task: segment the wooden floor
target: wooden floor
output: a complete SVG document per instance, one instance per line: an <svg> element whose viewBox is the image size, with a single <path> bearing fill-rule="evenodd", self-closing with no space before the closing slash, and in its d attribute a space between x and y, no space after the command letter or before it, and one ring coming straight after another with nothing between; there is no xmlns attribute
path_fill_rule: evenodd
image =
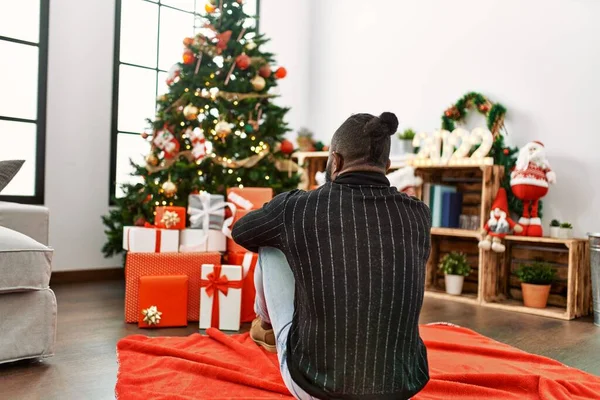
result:
<svg viewBox="0 0 600 400"><path fill-rule="evenodd" d="M116 342L122 337L132 334L183 336L196 332L196 327L191 325L187 328L156 330L138 330L136 325L123 324L123 306L124 284L121 280L87 284L59 285L54 287L58 302L58 326L56 355L42 362L25 362L0 366L0 399L87 400L114 398L114 387L117 369L115 350ZM518 314L427 298L421 316L421 323L445 321L467 327L502 342L510 344L526 351L554 358L568 365L600 376L600 328L594 326L589 318L567 322L534 316Z"/></svg>

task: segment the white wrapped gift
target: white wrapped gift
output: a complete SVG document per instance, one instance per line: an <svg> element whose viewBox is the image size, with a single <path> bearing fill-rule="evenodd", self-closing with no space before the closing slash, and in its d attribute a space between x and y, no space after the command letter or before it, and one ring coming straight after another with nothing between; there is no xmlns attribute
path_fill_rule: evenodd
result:
<svg viewBox="0 0 600 400"><path fill-rule="evenodd" d="M194 252L226 252L226 237L222 230L215 230L211 229L206 232L200 229L185 229L180 231L179 251L183 253Z"/></svg>
<svg viewBox="0 0 600 400"><path fill-rule="evenodd" d="M179 248L179 231L173 230L151 228L130 226L126 226L123 230L123 249L131 252L144 253L153 253L158 252L162 253L171 252L178 252Z"/></svg>
<svg viewBox="0 0 600 400"><path fill-rule="evenodd" d="M242 290L243 283L242 276L242 266L238 265L225 265L203 264L201 268L200 308L199 323L200 329L205 329L213 327L223 330L237 331L240 327L241 312Z"/></svg>

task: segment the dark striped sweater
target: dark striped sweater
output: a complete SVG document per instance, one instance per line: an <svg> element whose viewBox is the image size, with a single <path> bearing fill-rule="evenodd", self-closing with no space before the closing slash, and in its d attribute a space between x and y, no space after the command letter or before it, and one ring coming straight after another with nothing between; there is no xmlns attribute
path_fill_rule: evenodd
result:
<svg viewBox="0 0 600 400"><path fill-rule="evenodd" d="M288 340L288 367L293 380L308 393L318 398L345 399L406 399L420 391L429 380L426 350L418 332L418 319L423 300L425 268L430 249L430 212L425 204L397 191L382 174L360 172L343 174L336 181L311 192L294 191L278 195L261 209L251 213L237 222L233 230L233 237L237 243L254 252L264 246L279 248L285 254L295 277L295 310Z"/></svg>

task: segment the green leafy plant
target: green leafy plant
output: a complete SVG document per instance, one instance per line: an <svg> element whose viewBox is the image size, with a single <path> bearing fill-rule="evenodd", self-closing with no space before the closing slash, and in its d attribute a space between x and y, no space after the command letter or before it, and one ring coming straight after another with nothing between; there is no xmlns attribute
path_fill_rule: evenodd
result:
<svg viewBox="0 0 600 400"><path fill-rule="evenodd" d="M471 267L468 263L467 258L465 254L461 252L452 252L445 255L442 259L439 265L439 269L446 275L457 275L468 276L471 272Z"/></svg>
<svg viewBox="0 0 600 400"><path fill-rule="evenodd" d="M551 227L560 227L561 224L559 220L553 219L550 224Z"/></svg>
<svg viewBox="0 0 600 400"><path fill-rule="evenodd" d="M529 284L542 285L549 285L554 281L557 271L549 263L542 261L536 261L528 265L520 265L515 274L521 282Z"/></svg>
<svg viewBox="0 0 600 400"><path fill-rule="evenodd" d="M573 228L572 224L567 222L564 222L560 224L560 227L566 229L571 229Z"/></svg>
<svg viewBox="0 0 600 400"><path fill-rule="evenodd" d="M413 130L411 129L407 129L402 132L397 134L398 139L403 140L413 140L416 134L417 133Z"/></svg>

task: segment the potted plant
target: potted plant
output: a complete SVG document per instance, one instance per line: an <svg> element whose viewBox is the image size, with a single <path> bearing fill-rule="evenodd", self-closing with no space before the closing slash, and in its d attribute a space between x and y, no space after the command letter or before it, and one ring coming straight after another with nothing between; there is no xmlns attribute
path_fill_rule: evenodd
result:
<svg viewBox="0 0 600 400"><path fill-rule="evenodd" d="M565 222L560 224L560 233L559 237L564 239L568 239L572 238L572 232L573 228L572 224L568 223L569 222Z"/></svg>
<svg viewBox="0 0 600 400"><path fill-rule="evenodd" d="M559 238L560 236L560 223L558 220L554 219L553 219L550 224L550 237L555 238Z"/></svg>
<svg viewBox="0 0 600 400"><path fill-rule="evenodd" d="M392 144L391 155L402 155L409 154L413 153L414 148L412 143L414 138L416 134L414 130L410 129L407 129L404 131L396 134L396 138L399 140L392 140Z"/></svg>
<svg viewBox="0 0 600 400"><path fill-rule="evenodd" d="M445 255L439 264L439 268L445 275L445 285L447 293L453 295L460 295L463 289L464 277L469 275L471 272L471 268L464 253L452 252Z"/></svg>
<svg viewBox="0 0 600 400"><path fill-rule="evenodd" d="M534 308L544 308L546 307L550 291L551 285L554 280L557 271L544 261L537 261L529 265L522 265L515 271L515 275L519 278L521 284L524 306Z"/></svg>

